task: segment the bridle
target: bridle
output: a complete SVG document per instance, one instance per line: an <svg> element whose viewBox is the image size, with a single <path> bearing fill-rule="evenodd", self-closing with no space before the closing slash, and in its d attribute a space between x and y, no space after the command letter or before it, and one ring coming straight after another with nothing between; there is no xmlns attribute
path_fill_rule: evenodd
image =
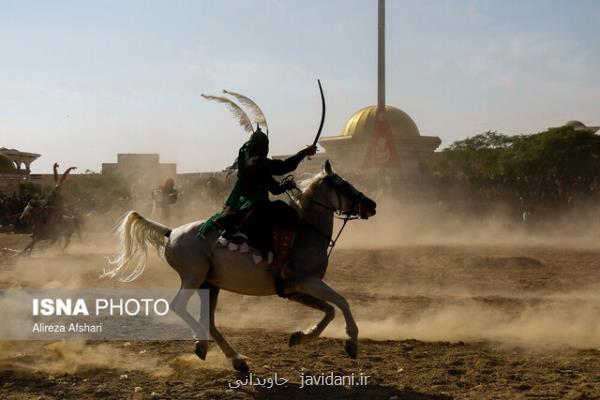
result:
<svg viewBox="0 0 600 400"><path fill-rule="evenodd" d="M313 225L305 221L304 222L310 229L327 239L328 239L328 245L327 258L329 258L347 223L351 220L355 220L360 218L362 201L365 197L362 192L357 192L355 196L353 196L350 211L343 211L343 201L340 192L346 187L350 187L350 184L342 179L341 182L334 182L333 180L327 177L322 179L332 187L337 196L338 202L338 207L334 207L323 203L313 198L314 197L309 198L309 202L334 213L334 217L343 221L342 225L335 236L335 240L332 235L328 235ZM294 200L290 194L286 192L292 201Z"/></svg>
<svg viewBox="0 0 600 400"><path fill-rule="evenodd" d="M346 181L340 178L340 182L334 182L332 178L324 178L323 180L331 186L336 194L338 202L338 207L335 207L321 203L313 198L309 198L310 202L328 210L333 211L338 219L356 219L360 218L362 201L365 197L363 193L358 191L356 193L351 199L352 203L349 211L343 211L343 203L341 193L347 188L351 188L351 185Z"/></svg>

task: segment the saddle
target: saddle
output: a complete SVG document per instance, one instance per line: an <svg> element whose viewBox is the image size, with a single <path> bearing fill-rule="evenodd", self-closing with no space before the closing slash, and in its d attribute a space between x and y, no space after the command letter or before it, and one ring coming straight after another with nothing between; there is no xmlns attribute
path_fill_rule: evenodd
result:
<svg viewBox="0 0 600 400"><path fill-rule="evenodd" d="M271 229L265 229L253 208L234 212L227 212L215 222L217 226L223 232L217 241L218 246L224 247L227 246L232 251L238 251L245 253L253 249L257 254L255 262L258 263L269 258L269 254L271 250L272 234Z"/></svg>

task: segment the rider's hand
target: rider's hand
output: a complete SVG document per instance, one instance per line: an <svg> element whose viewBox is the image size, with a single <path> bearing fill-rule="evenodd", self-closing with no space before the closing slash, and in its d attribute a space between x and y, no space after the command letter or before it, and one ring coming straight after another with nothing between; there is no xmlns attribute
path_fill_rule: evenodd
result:
<svg viewBox="0 0 600 400"><path fill-rule="evenodd" d="M297 186L294 180L292 179L287 179L289 180L285 180L282 184L282 188L285 190L291 190L297 188Z"/></svg>
<svg viewBox="0 0 600 400"><path fill-rule="evenodd" d="M317 146L316 145L312 145L303 150L305 156L313 156L316 154L317 150Z"/></svg>

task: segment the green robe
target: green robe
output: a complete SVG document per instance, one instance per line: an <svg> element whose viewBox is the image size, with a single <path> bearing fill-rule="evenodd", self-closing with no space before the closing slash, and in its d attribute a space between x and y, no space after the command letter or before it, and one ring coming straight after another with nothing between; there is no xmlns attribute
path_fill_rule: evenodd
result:
<svg viewBox="0 0 600 400"><path fill-rule="evenodd" d="M303 151L284 160L273 160L265 157L268 150L268 138L262 133L255 133L240 149L237 162L237 178L234 186L224 205L224 209L212 216L198 228L198 236L205 237L208 232L216 228L215 222L227 212L244 210L265 201L269 201L269 192L273 194L280 194L285 191L273 177L286 174L294 171L305 156ZM255 156L261 153L265 156Z"/></svg>

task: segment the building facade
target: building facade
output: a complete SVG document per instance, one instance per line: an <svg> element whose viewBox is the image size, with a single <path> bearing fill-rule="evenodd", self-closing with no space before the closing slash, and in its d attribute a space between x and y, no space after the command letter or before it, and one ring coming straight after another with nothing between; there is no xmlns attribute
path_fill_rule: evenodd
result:
<svg viewBox="0 0 600 400"><path fill-rule="evenodd" d="M125 179L133 186L155 187L161 184L168 178L175 178L177 172L176 163L161 163L159 154L149 153L151 154L139 153L118 153L116 163L102 163L102 174L109 175L117 175Z"/></svg>
<svg viewBox="0 0 600 400"><path fill-rule="evenodd" d="M7 196L20 195L21 184L31 181L30 167L32 162L39 158L40 154L19 151L19 150L2 147L0 150L0 194Z"/></svg>

